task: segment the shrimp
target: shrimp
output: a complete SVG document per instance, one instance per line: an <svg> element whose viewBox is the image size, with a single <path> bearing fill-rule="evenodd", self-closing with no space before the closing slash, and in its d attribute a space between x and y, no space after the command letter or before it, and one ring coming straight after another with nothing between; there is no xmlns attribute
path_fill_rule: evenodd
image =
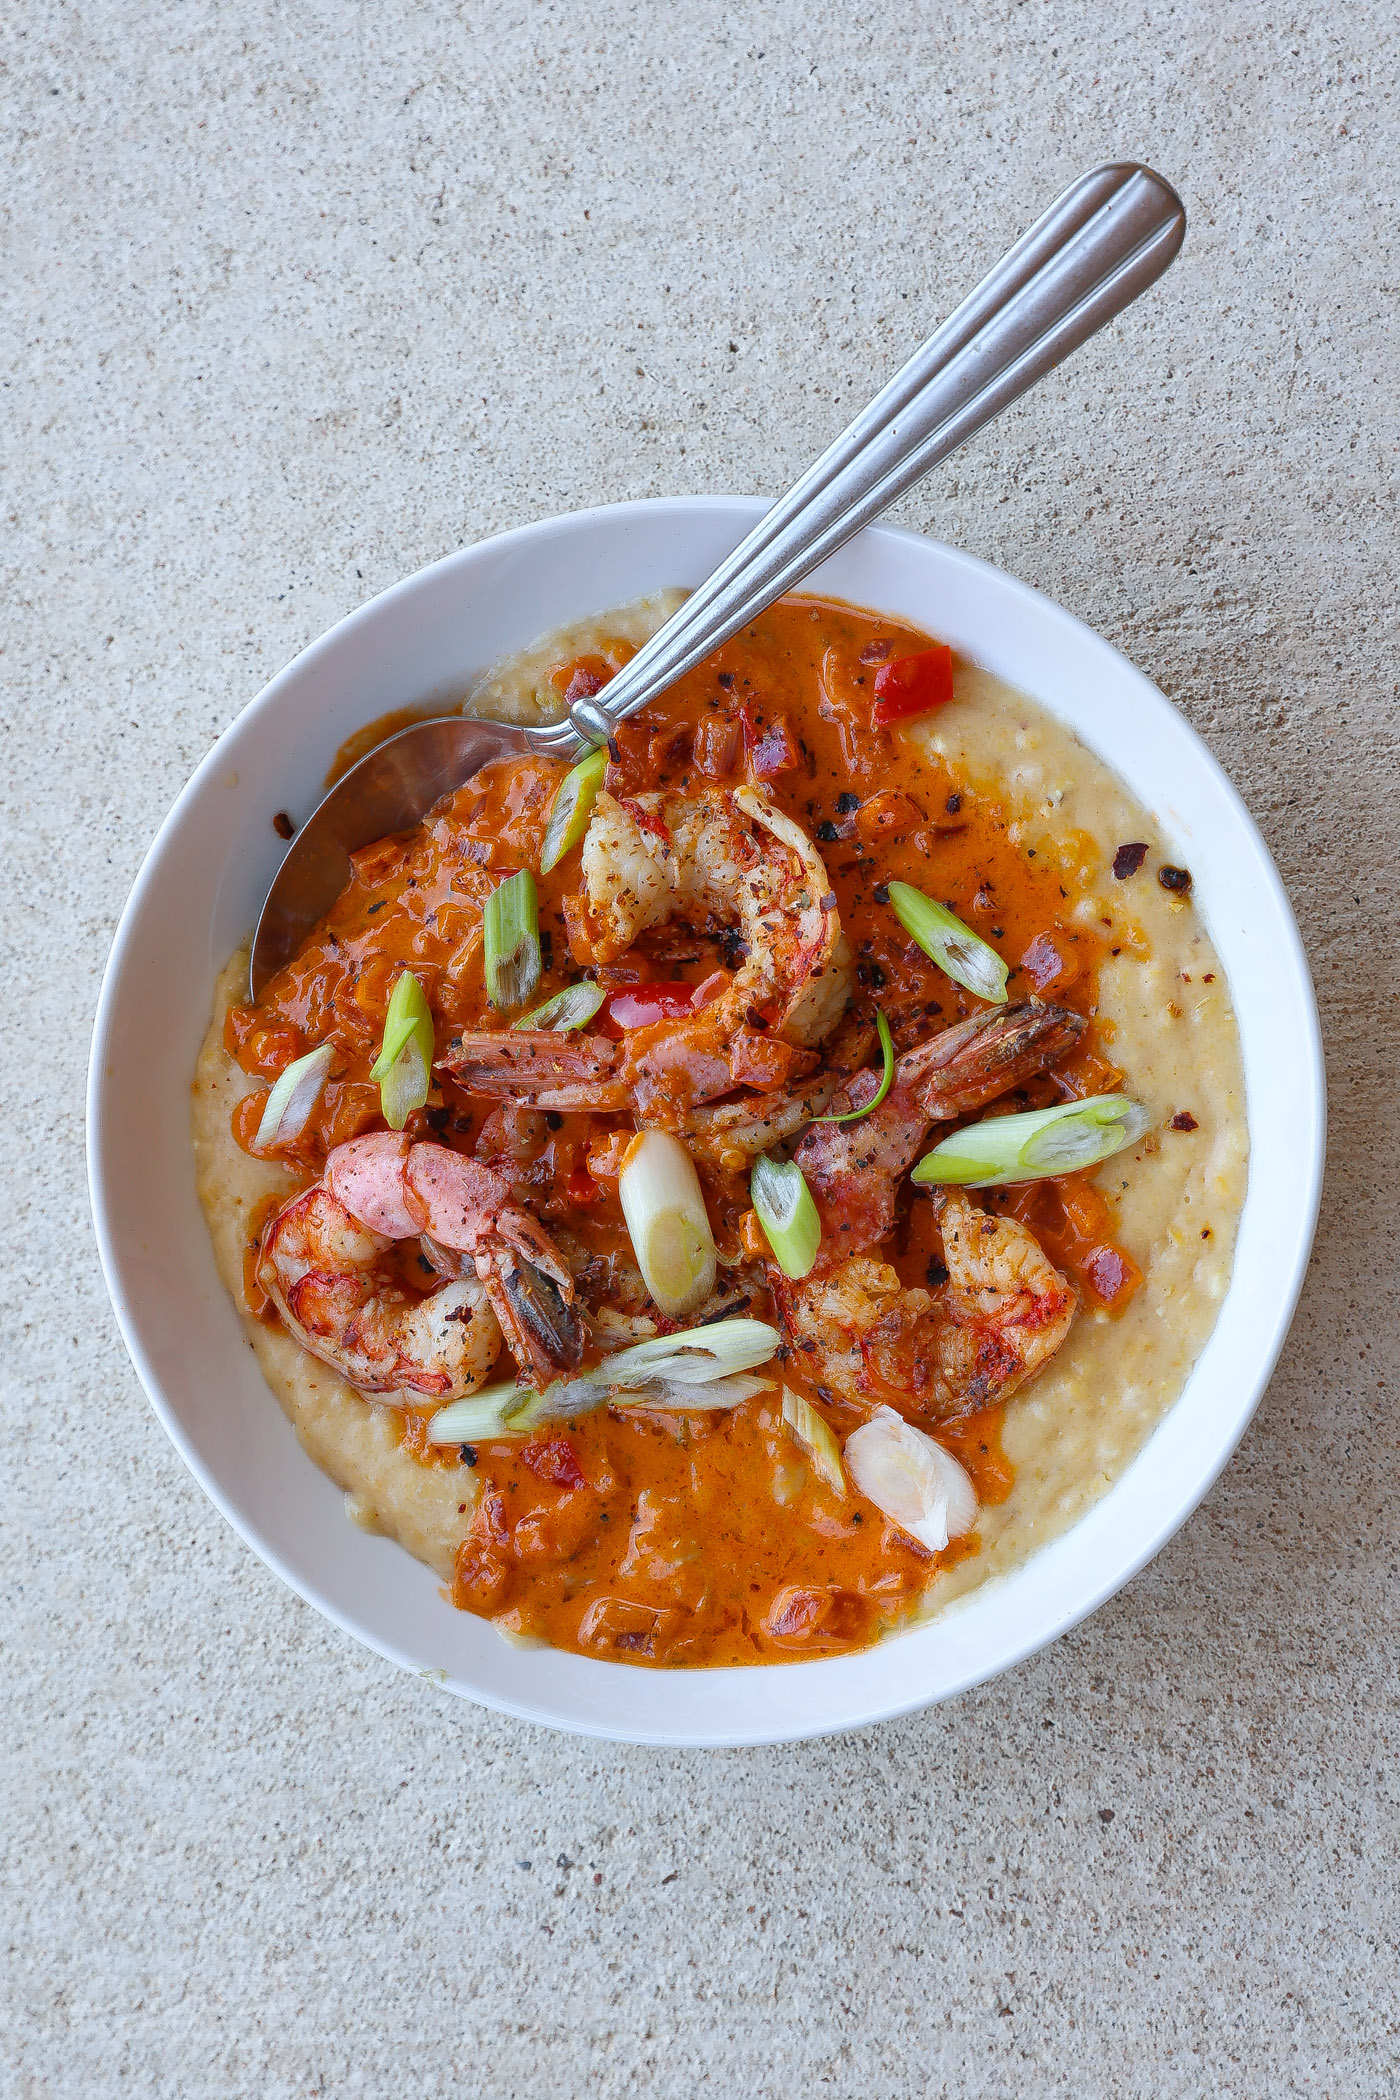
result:
<svg viewBox="0 0 1400 2100"><path fill-rule="evenodd" d="M786 1329L809 1376L862 1407L896 1395L922 1416L947 1422L1006 1399L1049 1361L1068 1335L1077 1307L1076 1293L1023 1224L983 1212L962 1189L942 1192L937 1200L948 1280L934 1291L904 1287L893 1267L871 1255L857 1255L776 1293Z"/></svg>
<svg viewBox="0 0 1400 2100"><path fill-rule="evenodd" d="M328 1154L322 1181L284 1205L263 1232L258 1279L301 1344L364 1391L445 1399L473 1392L486 1380L505 1337L522 1372L540 1382L578 1365L587 1332L574 1310L571 1271L541 1226L514 1201L509 1181L493 1170L435 1143L413 1144L393 1132L378 1132L341 1145ZM385 1258L396 1242L417 1239L425 1258L443 1281L419 1299L386 1273Z"/></svg>
<svg viewBox="0 0 1400 2100"><path fill-rule="evenodd" d="M755 787L690 794L651 792L622 800L600 793L582 849L583 905L573 938L581 960L604 965L680 913L693 912L734 931L744 959L730 980L691 1017L658 1022L619 1045L530 1031L480 1033L456 1039L442 1063L460 1086L553 1109L638 1110L663 1115L745 1086L769 1092L814 1069L819 1048L841 1019L853 984L853 964L824 863L807 834Z"/></svg>
<svg viewBox="0 0 1400 2100"><path fill-rule="evenodd" d="M851 1123L821 1121L810 1124L793 1154L807 1181L822 1219L825 1263L875 1246L894 1228L897 1187L934 1123L958 1117L985 1105L1065 1054L1082 1035L1086 1022L1071 1010L1033 1001L998 1007L976 1014L907 1051L898 1059L890 1090L882 1104ZM870 1102L879 1087L879 1073L863 1068L831 1102L832 1113L841 1114Z"/></svg>

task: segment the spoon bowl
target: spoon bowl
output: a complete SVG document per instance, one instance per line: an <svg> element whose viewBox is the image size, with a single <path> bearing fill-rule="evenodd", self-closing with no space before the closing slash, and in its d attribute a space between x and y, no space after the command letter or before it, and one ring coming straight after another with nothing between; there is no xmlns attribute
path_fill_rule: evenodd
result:
<svg viewBox="0 0 1400 2100"><path fill-rule="evenodd" d="M369 843L417 824L435 804L491 762L538 747L523 728L462 715L429 718L404 727L347 770L302 826L278 871L259 918L250 958L250 994L255 1001L270 978L293 958L309 931L330 909L352 876L351 855Z"/></svg>
<svg viewBox="0 0 1400 2100"><path fill-rule="evenodd" d="M252 995L292 956L348 878L348 854L377 837L408 828L490 758L529 749L569 757L610 740L617 723L639 710L812 571L1155 281L1174 259L1185 233L1185 210L1172 187L1147 167L1122 162L1094 169L1070 186L601 693L574 700L564 721L511 731L449 718L412 725L372 752L337 783L294 842L260 917L249 964Z"/></svg>

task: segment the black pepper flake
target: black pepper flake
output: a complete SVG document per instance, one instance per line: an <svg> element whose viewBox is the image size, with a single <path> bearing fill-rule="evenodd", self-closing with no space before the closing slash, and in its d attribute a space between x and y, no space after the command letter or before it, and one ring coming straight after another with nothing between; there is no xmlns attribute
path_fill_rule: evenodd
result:
<svg viewBox="0 0 1400 2100"><path fill-rule="evenodd" d="M843 792L838 795L835 806L838 814L852 814L860 808L860 798L857 794L850 792Z"/></svg>
<svg viewBox="0 0 1400 2100"><path fill-rule="evenodd" d="M838 842L840 834L834 822L830 820L822 820L816 827L816 835L819 840L829 843Z"/></svg>
<svg viewBox="0 0 1400 2100"><path fill-rule="evenodd" d="M960 812L962 804L962 799L960 794L955 793L948 796L945 805L945 811L949 814L956 814Z"/></svg>
<svg viewBox="0 0 1400 2100"><path fill-rule="evenodd" d="M389 900L381 899L368 908L367 916L371 916L383 909L385 904Z"/></svg>
<svg viewBox="0 0 1400 2100"><path fill-rule="evenodd" d="M615 736L609 736L607 740L607 747L611 762L615 765L620 766L622 761L619 745Z"/></svg>
<svg viewBox="0 0 1400 2100"><path fill-rule="evenodd" d="M547 1111L545 1115L546 1127L552 1131L557 1131L563 1126L564 1118L561 1113L554 1111Z"/></svg>
<svg viewBox="0 0 1400 2100"><path fill-rule="evenodd" d="M926 1270L926 1280L930 1289L938 1289L949 1282L950 1272L946 1265L937 1259L929 1259Z"/></svg>
<svg viewBox="0 0 1400 2100"><path fill-rule="evenodd" d="M291 840L295 833L295 824L286 811L278 811L272 819L273 828L277 835L284 840Z"/></svg>
<svg viewBox="0 0 1400 2100"><path fill-rule="evenodd" d="M1137 873L1146 857L1148 849L1146 843L1135 842L1122 845L1116 851L1113 863L1113 872L1116 879L1125 880Z"/></svg>
<svg viewBox="0 0 1400 2100"><path fill-rule="evenodd" d="M852 1522L857 1525L863 1523L863 1512L857 1511L852 1513Z"/></svg>
<svg viewBox="0 0 1400 2100"><path fill-rule="evenodd" d="M1188 870L1168 864L1161 867L1158 871L1158 881L1163 888L1173 893L1184 893L1191 888L1192 878Z"/></svg>
<svg viewBox="0 0 1400 2100"><path fill-rule="evenodd" d="M1170 1123L1170 1129L1182 1132L1188 1132L1196 1130L1199 1126L1196 1118L1187 1111L1180 1111L1173 1116Z"/></svg>
<svg viewBox="0 0 1400 2100"><path fill-rule="evenodd" d="M469 1468L474 1468L478 1462L478 1453L476 1447L464 1442L459 1448L462 1463Z"/></svg>
<svg viewBox="0 0 1400 2100"><path fill-rule="evenodd" d="M880 883L875 885L873 892L874 901L883 905L889 903L889 889L887 884Z"/></svg>
<svg viewBox="0 0 1400 2100"><path fill-rule="evenodd" d="M720 672L718 676L718 684L726 690L732 689L734 682L734 674L730 672Z"/></svg>

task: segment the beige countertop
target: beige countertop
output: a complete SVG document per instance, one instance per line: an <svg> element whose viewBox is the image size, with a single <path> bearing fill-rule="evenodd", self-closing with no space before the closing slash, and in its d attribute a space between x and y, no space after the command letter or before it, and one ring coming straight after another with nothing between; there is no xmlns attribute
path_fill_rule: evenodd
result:
<svg viewBox="0 0 1400 2100"><path fill-rule="evenodd" d="M12 896L3 1008L7 1307L4 1365L0 2089L18 2095L862 2095L1383 2095L1397 2061L1396 1209L1397 505L1397 109L1394 11L1376 4L1098 7L985 0L958 9L575 5L66 7L36 0L5 37L0 352L5 434L0 795ZM1314 963L1329 1044L1333 1149L1317 1255L1290 1345L1241 1452L1188 1527L1126 1591L1055 1648L949 1707L846 1739L775 1751L671 1754L577 1743L456 1703L365 1653L278 1584L203 1498L148 1409L117 1337L92 1251L82 1166L82 1085L92 1009L114 920L157 821L212 738L295 651L364 598L457 545L548 513L639 494L779 489L1066 180L1111 156L1145 157L1182 185L1192 231L1166 283L921 490L900 515L1038 584L1116 642L1186 711L1238 782L1281 865Z"/></svg>

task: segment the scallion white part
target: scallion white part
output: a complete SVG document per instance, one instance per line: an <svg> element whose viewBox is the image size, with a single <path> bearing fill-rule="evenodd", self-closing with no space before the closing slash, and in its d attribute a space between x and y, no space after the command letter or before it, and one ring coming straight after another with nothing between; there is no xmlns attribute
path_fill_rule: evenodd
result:
<svg viewBox="0 0 1400 2100"><path fill-rule="evenodd" d="M669 1412L714 1411L732 1408L761 1393L773 1390L774 1380L742 1374L720 1378L704 1385L670 1379L660 1379L636 1390L614 1393L611 1405L631 1409L664 1409Z"/></svg>
<svg viewBox="0 0 1400 2100"><path fill-rule="evenodd" d="M585 834L605 773L608 753L600 746L576 763L561 783L552 803L543 840L540 865L540 874L548 874Z"/></svg>
<svg viewBox="0 0 1400 2100"><path fill-rule="evenodd" d="M288 1065L269 1091L254 1141L255 1149L265 1150L295 1142L303 1133L325 1088L335 1056L335 1044L327 1041Z"/></svg>
<svg viewBox="0 0 1400 2100"><path fill-rule="evenodd" d="M889 900L904 927L926 954L956 983L992 1004L1005 1003L1008 967L999 954L951 911L907 883L892 881L888 885Z"/></svg>
<svg viewBox="0 0 1400 2100"><path fill-rule="evenodd" d="M409 1115L426 1104L429 1092L434 1044L434 1031L430 1008L417 976L405 969L395 981L387 1009L381 1050L369 1076L380 1085L382 1115L391 1129L402 1130Z"/></svg>
<svg viewBox="0 0 1400 2100"><path fill-rule="evenodd" d="M427 1432L429 1443L447 1445L508 1434L507 1419L529 1396L529 1390L511 1382L482 1388L476 1393L448 1404L433 1416Z"/></svg>
<svg viewBox="0 0 1400 2100"><path fill-rule="evenodd" d="M483 910L484 968L487 995L495 1009L510 1012L524 1005L535 991L541 972L537 895L534 876L525 868L505 879L490 895Z"/></svg>
<svg viewBox="0 0 1400 2100"><path fill-rule="evenodd" d="M882 1406L845 1441L845 1461L858 1490L891 1520L932 1552L943 1551L951 1538L965 1535L976 1523L978 1506L974 1486L960 1463L933 1438L907 1422L893 1409Z"/></svg>
<svg viewBox="0 0 1400 2100"><path fill-rule="evenodd" d="M810 1273L821 1244L821 1225L817 1209L799 1165L792 1161L775 1161L762 1154L755 1160L750 1180L750 1198L778 1265L788 1278L799 1279Z"/></svg>
<svg viewBox="0 0 1400 2100"><path fill-rule="evenodd" d="M706 1384L730 1374L750 1371L769 1361L779 1347L780 1333L770 1323L739 1317L640 1342L607 1357L584 1378L621 1389L663 1379L692 1386Z"/></svg>
<svg viewBox="0 0 1400 2100"><path fill-rule="evenodd" d="M683 1144L670 1133L650 1129L637 1135L628 1147L619 1177L619 1196L637 1262L653 1300L668 1317L675 1318L695 1309L713 1291L716 1273L716 1250L699 1181L692 1159Z"/></svg>
<svg viewBox="0 0 1400 2100"><path fill-rule="evenodd" d="M605 1001L606 995L602 988L594 982L583 980L560 991L531 1012L520 1017L512 1025L515 1029L566 1032L583 1026L594 1017Z"/></svg>
<svg viewBox="0 0 1400 2100"><path fill-rule="evenodd" d="M1114 1094L996 1118L967 1126L945 1139L918 1162L911 1175L915 1182L979 1187L996 1186L1079 1171L1096 1165L1142 1137L1149 1120L1146 1110L1127 1096Z"/></svg>
<svg viewBox="0 0 1400 2100"><path fill-rule="evenodd" d="M815 1472L835 1493L845 1496L847 1487L839 1450L834 1434L824 1419L805 1397L784 1386L782 1397L782 1417L791 1435L807 1455Z"/></svg>

